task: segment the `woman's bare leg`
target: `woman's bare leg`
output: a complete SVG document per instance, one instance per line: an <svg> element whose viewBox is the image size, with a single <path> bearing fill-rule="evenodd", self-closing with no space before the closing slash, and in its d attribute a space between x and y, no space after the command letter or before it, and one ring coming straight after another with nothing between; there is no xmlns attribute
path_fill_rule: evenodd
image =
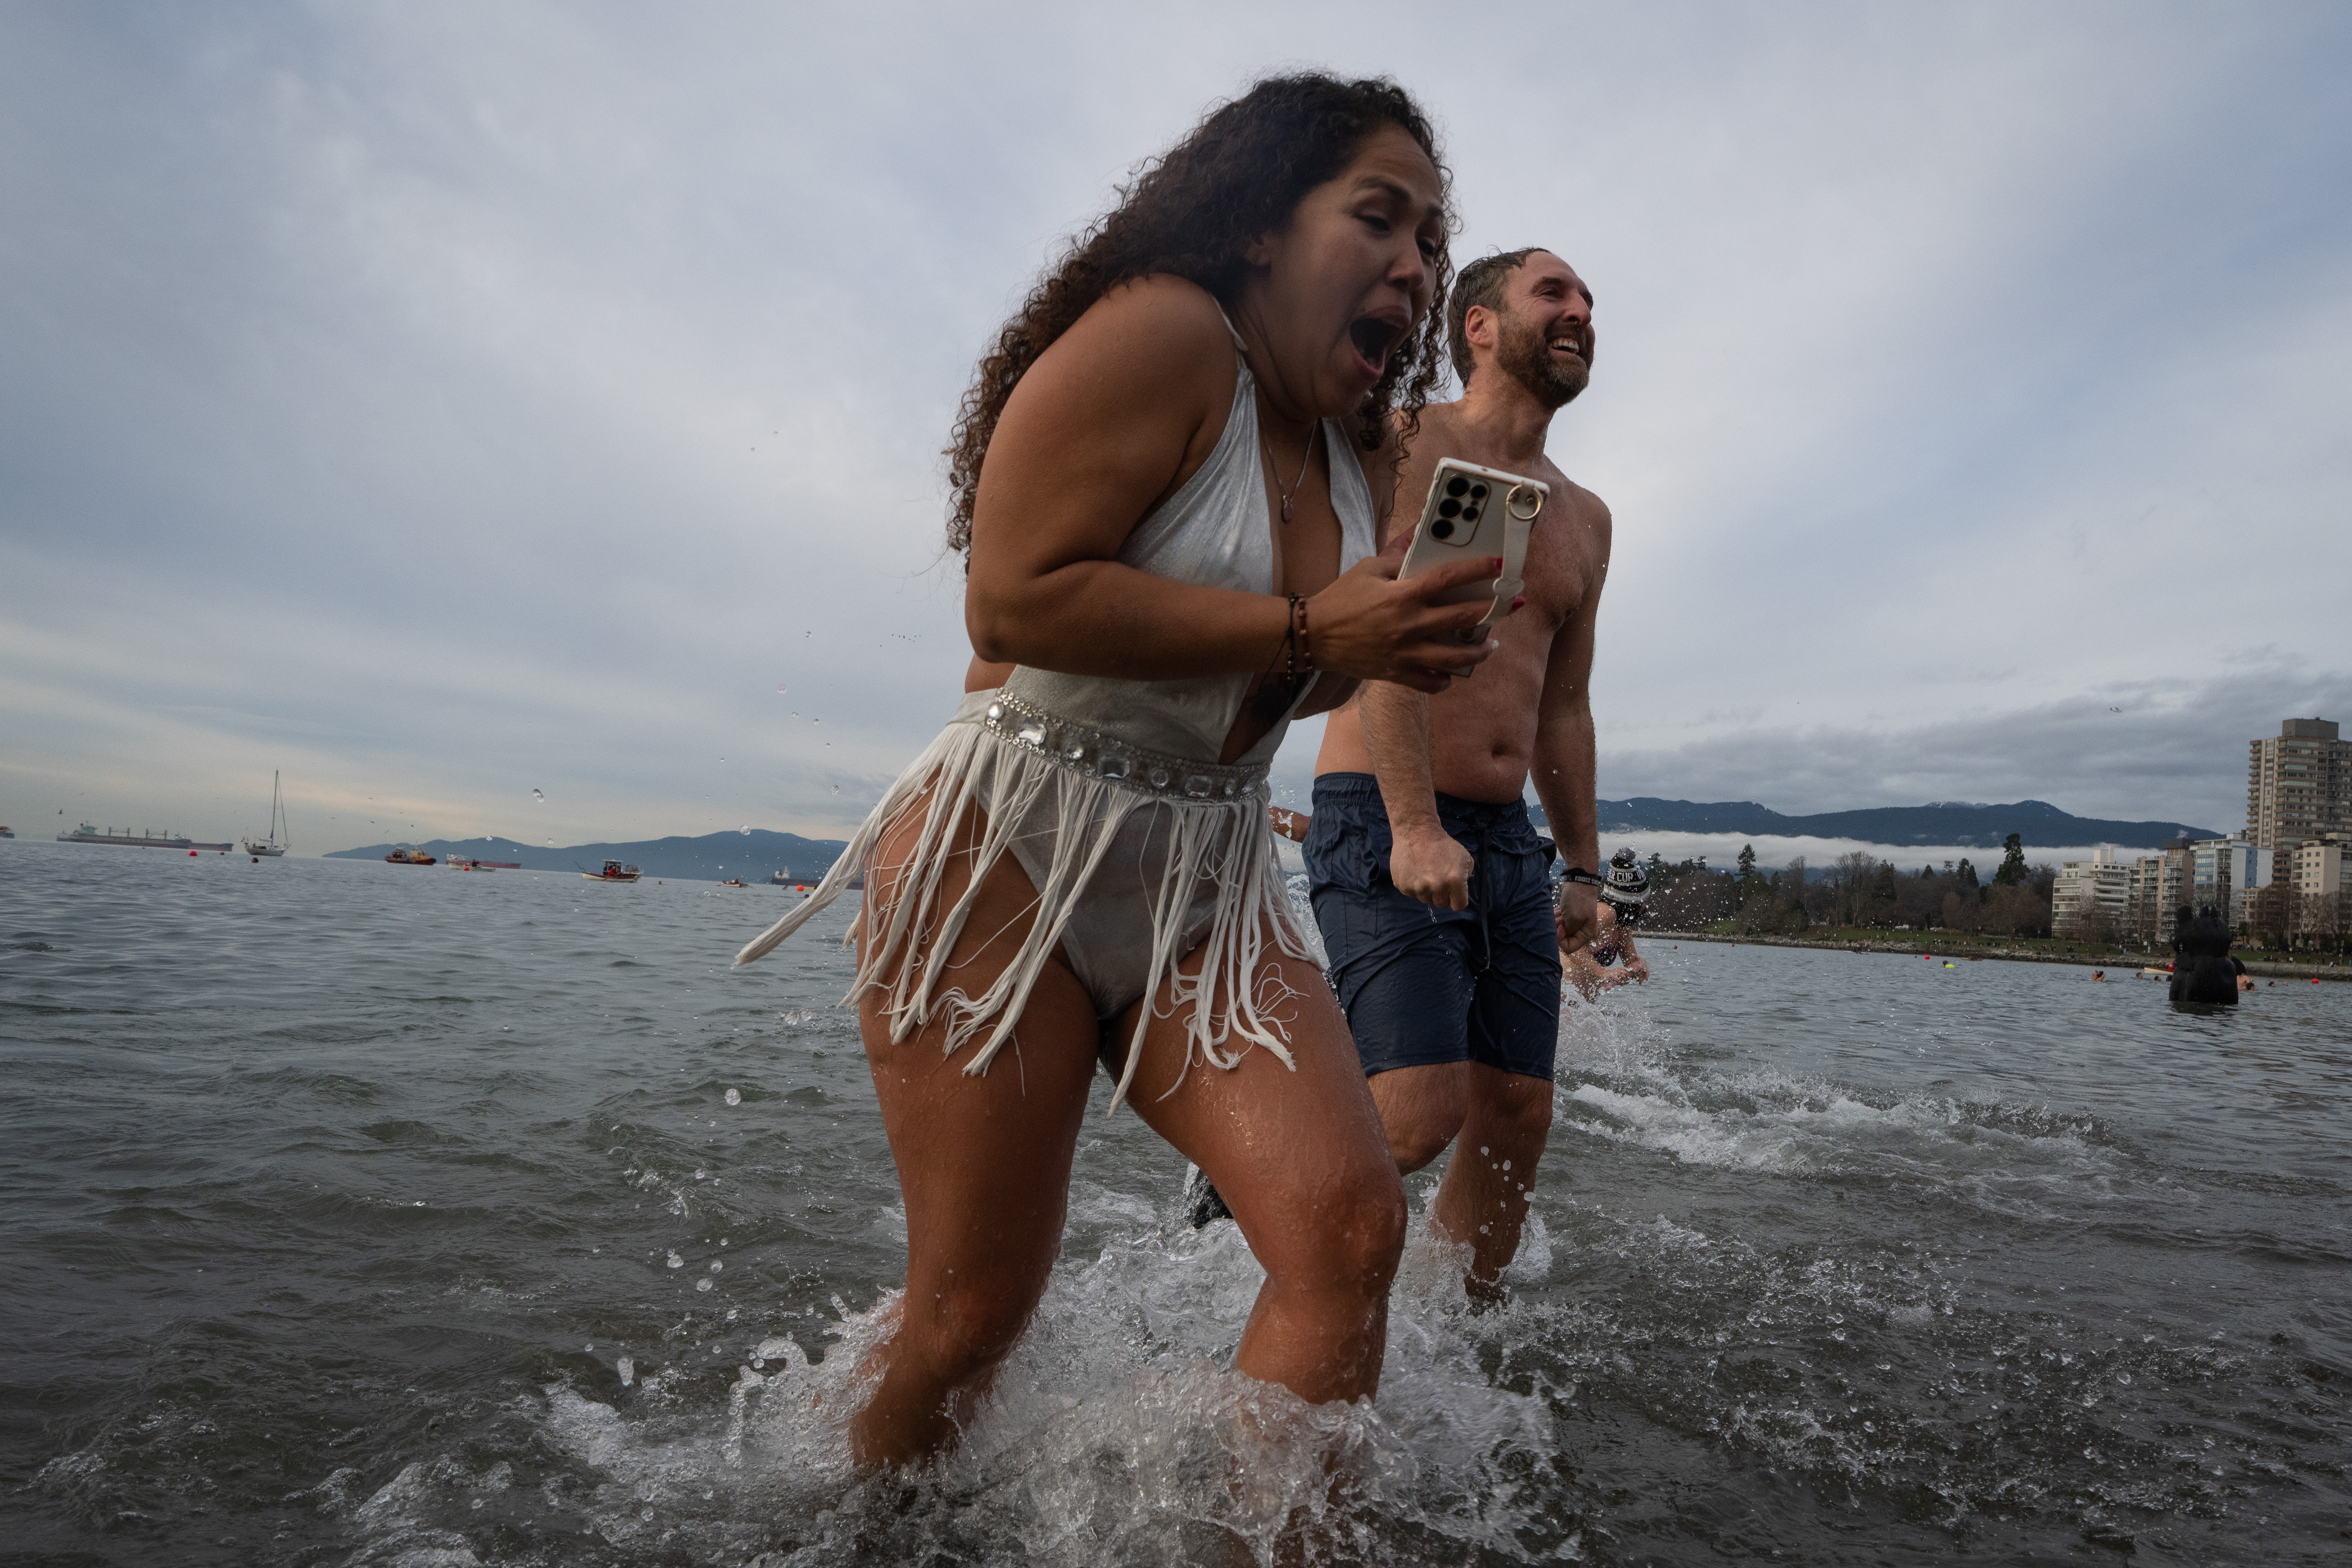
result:
<svg viewBox="0 0 2352 1568"><path fill-rule="evenodd" d="M1089 996L1059 961L1047 963L1020 1016L1016 1032L982 1078L961 1073L977 1044L943 1057L945 1026L938 1023L895 1044L874 994L860 999L860 1027L907 1208L909 1252L905 1299L893 1328L868 1361L881 1372L873 1397L851 1422L852 1457L860 1464L908 1463L944 1451L1034 1310L1060 1247L1072 1157L1096 1064L1097 1022ZM1021 868L1007 856L993 867L949 957L956 987L981 995L1016 955L1032 925L1036 895ZM919 803L883 839L868 879L867 909L887 907L928 803ZM942 907L951 905L970 882L971 849L980 829L976 814L960 834L940 892Z"/></svg>
<svg viewBox="0 0 2352 1568"><path fill-rule="evenodd" d="M1198 1059L1186 1068L1181 1016L1153 1018L1129 1101L1152 1128L1201 1167L1225 1199L1267 1276L1235 1355L1236 1370L1283 1385L1311 1403L1355 1399L1376 1392L1385 1347L1388 1292L1402 1247L1407 1215L1402 1188L1341 1011L1314 964L1281 953L1269 943L1256 983L1277 977L1293 994L1284 1007L1296 1072L1265 1049L1251 1049L1230 1072ZM1135 1015L1129 1012L1116 1040L1129 1039Z"/></svg>

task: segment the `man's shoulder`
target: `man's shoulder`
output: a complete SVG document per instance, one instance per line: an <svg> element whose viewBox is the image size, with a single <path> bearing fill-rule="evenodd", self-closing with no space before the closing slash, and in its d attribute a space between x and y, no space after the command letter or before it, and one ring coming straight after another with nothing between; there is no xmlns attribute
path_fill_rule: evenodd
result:
<svg viewBox="0 0 2352 1568"><path fill-rule="evenodd" d="M1546 472L1534 477L1542 478L1550 488L1553 502L1591 522L1602 526L1608 525L1612 520L1610 509L1597 493L1570 479L1547 458L1543 466Z"/></svg>

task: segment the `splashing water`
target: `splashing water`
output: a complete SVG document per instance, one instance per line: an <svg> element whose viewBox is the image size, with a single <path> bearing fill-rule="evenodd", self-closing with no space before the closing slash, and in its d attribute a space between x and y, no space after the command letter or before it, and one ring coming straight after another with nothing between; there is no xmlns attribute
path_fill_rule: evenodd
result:
<svg viewBox="0 0 2352 1568"><path fill-rule="evenodd" d="M1455 1252L1415 1222L1393 1293L1381 1394L1365 1406L1310 1408L1231 1369L1262 1274L1230 1223L1194 1233L1174 1218L1182 1159L1097 1095L1077 1136L1066 1232L1042 1304L952 1457L917 1477L854 1472L843 1432L874 1347L898 1320L907 1226L846 991L856 892L761 967L725 969L742 916L662 901L597 902L588 921L556 879L516 879L495 900L325 866L247 890L184 889L131 863L122 897L93 897L62 846L54 893L35 901L0 878L0 915L27 945L0 951L0 979L47 1011L0 1012L31 1111L0 1119L0 1174L106 1192L136 1139L170 1137L174 1162L142 1195L37 1216L72 1270L24 1271L28 1311L109 1329L64 1353L28 1338L11 1376L75 1422L5 1435L22 1553L173 1562L182 1542L234 1541L223 1562L596 1563L1401 1563L2041 1561L2113 1554L2218 1563L2331 1561L2352 1499L2340 1374L2352 1354L2323 1283L2341 1268L2352 1143L2352 985L2269 990L2233 1018L2189 1018L2058 966L1975 964L1958 980L1890 958L1685 946L1642 933L1656 979L1566 1009L1548 1149L1532 1173L1530 1220L1502 1305L1469 1309ZM282 910L288 886L318 901L321 963L258 975L223 933ZM177 1048L240 1054L235 1074L89 1077L107 1054ZM188 1238L274 1261L263 1279L187 1254ZM157 1300L188 1330L160 1344L138 1324ZM1423 1216L1443 1161L1407 1184ZM344 983L390 958L401 984Z"/></svg>

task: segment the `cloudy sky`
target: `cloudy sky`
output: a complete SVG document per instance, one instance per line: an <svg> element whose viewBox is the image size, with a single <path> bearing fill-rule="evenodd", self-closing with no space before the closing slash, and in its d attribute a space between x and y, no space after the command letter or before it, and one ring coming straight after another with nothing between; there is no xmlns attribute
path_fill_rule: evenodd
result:
<svg viewBox="0 0 2352 1568"><path fill-rule="evenodd" d="M958 571L941 561L939 446L978 348L1059 240L1103 208L1121 174L1262 71L1301 64L1398 76L1441 121L1466 222L1456 257L1539 242L1571 258L1599 296L1595 383L1555 427L1554 457L1613 505L1619 531L1596 678L1603 795L1756 799L1785 812L2036 795L2084 815L2239 825L2246 742L2292 713L2352 719L2352 12L2339 5L76 5L0 0L0 822L42 833L82 818L222 837L262 826L271 769L284 770L301 848L483 832L568 843L756 825L834 837L852 824L951 708L964 658ZM1316 735L1299 733L1282 774L1302 784Z"/></svg>

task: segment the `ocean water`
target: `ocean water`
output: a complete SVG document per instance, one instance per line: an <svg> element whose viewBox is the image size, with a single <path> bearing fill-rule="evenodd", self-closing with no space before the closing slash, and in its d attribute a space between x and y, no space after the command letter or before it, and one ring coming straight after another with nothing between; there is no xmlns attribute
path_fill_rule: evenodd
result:
<svg viewBox="0 0 2352 1568"><path fill-rule="evenodd" d="M1227 1369L1258 1272L1230 1224L1195 1235L1171 1221L1181 1160L1129 1117L1096 1118L1081 1144L1067 1245L1045 1307L956 1458L925 1477L859 1477L844 1464L839 1425L903 1262L903 1218L844 989L845 904L754 970L725 961L791 894L683 883L602 888L572 877L0 845L1 1553L10 1564L614 1564L1714 1562L2315 1563L2351 1560L2352 985L2274 985L2216 1016L2173 1013L2160 986L2053 967L1648 942L1654 983L1570 1011L1563 1027L1556 1129L1508 1306L1469 1313L1437 1245L1417 1234L1398 1288L1386 1381L1371 1407L1308 1409Z"/></svg>

